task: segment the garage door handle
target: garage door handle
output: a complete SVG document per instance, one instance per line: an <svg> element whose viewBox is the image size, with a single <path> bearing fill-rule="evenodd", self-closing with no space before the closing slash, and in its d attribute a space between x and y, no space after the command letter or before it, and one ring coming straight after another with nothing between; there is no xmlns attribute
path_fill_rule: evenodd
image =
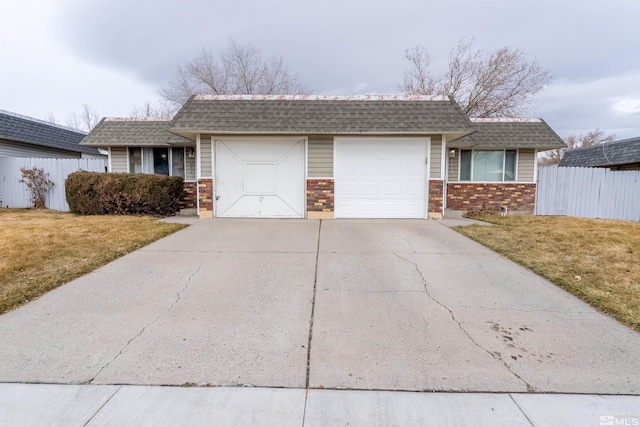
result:
<svg viewBox="0 0 640 427"><path fill-rule="evenodd" d="M215 196L215 200L217 201L220 197L221 196Z"/></svg>

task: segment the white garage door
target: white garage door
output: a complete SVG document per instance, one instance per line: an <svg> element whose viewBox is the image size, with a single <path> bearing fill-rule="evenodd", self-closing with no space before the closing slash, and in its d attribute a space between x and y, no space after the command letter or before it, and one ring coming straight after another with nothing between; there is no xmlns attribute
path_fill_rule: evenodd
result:
<svg viewBox="0 0 640 427"><path fill-rule="evenodd" d="M216 140L215 150L216 178L215 176L216 194L215 208L217 217L279 217L304 218L305 206L305 141L297 138L282 138L276 139L263 138L259 139L230 139Z"/></svg>
<svg viewBox="0 0 640 427"><path fill-rule="evenodd" d="M424 139L402 138L335 138L335 218L426 218L425 200L427 191L426 176L427 143Z"/></svg>

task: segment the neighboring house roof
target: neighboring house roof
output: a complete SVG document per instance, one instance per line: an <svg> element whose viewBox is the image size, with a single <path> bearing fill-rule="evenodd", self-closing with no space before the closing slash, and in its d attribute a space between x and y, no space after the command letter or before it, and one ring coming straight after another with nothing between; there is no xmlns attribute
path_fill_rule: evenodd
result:
<svg viewBox="0 0 640 427"><path fill-rule="evenodd" d="M605 167L637 163L640 163L640 136L622 140L569 150L565 153L558 166L573 167Z"/></svg>
<svg viewBox="0 0 640 427"><path fill-rule="evenodd" d="M291 134L314 135L381 135L385 134L408 135L439 133L452 133L461 136L472 131L472 124L453 100L442 96L304 96L300 95L248 96L237 95L217 96L199 95L191 98L174 117L170 131L182 135L192 135L196 133L235 134Z"/></svg>
<svg viewBox="0 0 640 427"><path fill-rule="evenodd" d="M86 136L86 133L48 122L6 111L0 109L0 139L46 147L68 151L93 155L101 155L96 148L79 145L80 141Z"/></svg>
<svg viewBox="0 0 640 427"><path fill-rule="evenodd" d="M85 145L98 147L117 146L159 146L179 144L192 143L192 141L181 136L168 132L171 122L168 120L164 120L113 118L105 118L85 137L81 144Z"/></svg>
<svg viewBox="0 0 640 427"><path fill-rule="evenodd" d="M541 119L521 119L517 118L487 119L472 118L473 126L476 132L451 142L453 146L464 148L535 148L543 150L566 147L564 141Z"/></svg>

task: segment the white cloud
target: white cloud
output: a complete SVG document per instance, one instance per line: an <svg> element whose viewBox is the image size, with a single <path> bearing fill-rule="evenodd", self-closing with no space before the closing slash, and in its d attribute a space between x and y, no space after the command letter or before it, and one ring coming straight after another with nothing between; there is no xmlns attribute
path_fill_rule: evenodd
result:
<svg viewBox="0 0 640 427"><path fill-rule="evenodd" d="M608 133L616 134L618 138L640 136L640 122L637 117L640 112L640 69L627 73L594 80L570 80L566 79L555 82L543 91L538 98L536 111L538 115L546 119L556 132L563 136L571 134L578 134L598 128Z"/></svg>
<svg viewBox="0 0 640 427"><path fill-rule="evenodd" d="M617 99L614 104L614 109L624 114L640 114L640 98L636 98L622 97L624 98Z"/></svg>
<svg viewBox="0 0 640 427"><path fill-rule="evenodd" d="M131 76L86 62L75 56L64 46L51 37L49 20L52 6L46 2L8 1L0 15L0 58L11 58L11 66L0 67L0 91L3 95L0 108L18 113L42 119L51 111L62 124L72 111L79 111L83 103L90 104L101 116L114 115L128 115L134 104L141 104L146 100L156 98L155 90ZM29 22L29 37L24 37L24 24ZM9 63L3 59L3 64Z"/></svg>

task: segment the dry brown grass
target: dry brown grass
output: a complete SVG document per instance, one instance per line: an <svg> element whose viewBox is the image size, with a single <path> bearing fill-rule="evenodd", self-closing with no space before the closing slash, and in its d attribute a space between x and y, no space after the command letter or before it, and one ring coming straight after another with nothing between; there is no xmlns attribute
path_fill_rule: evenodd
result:
<svg viewBox="0 0 640 427"><path fill-rule="evenodd" d="M491 227L481 226L456 227L457 231L537 273L636 330L640 331L640 223L622 221L561 217L521 216L500 217L495 215L476 218L495 224Z"/></svg>
<svg viewBox="0 0 640 427"><path fill-rule="evenodd" d="M20 209L0 209L0 283L0 313L7 311L59 286L85 274L113 260L174 232L184 227L183 225L163 223L148 217L114 216L80 216L52 211L39 211Z"/></svg>

